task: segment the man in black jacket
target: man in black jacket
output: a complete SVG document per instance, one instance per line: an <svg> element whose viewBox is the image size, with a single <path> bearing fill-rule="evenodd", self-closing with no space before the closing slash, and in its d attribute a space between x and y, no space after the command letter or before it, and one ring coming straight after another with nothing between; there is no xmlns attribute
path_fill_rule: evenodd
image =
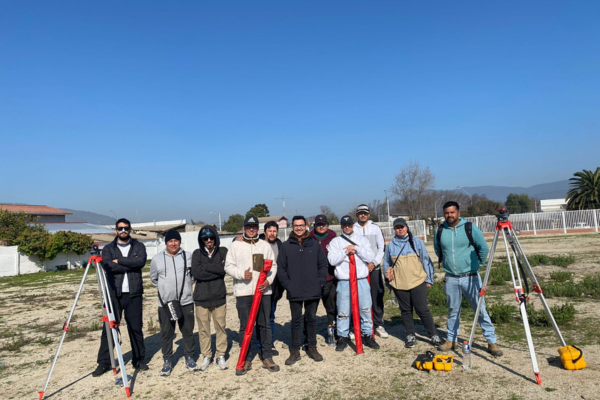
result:
<svg viewBox="0 0 600 400"><path fill-rule="evenodd" d="M210 322L213 318L216 334L216 354L215 361L218 367L222 370L228 369L225 357L227 346L226 321L226 288L224 280L225 274L224 266L227 254L227 248L220 247L220 240L216 229L210 225L206 225L200 231L198 236L199 248L192 253L192 274L196 282L193 298L195 303L196 317L198 324L200 345L202 360L199 369L203 371L207 370L212 362Z"/></svg>
<svg viewBox="0 0 600 400"><path fill-rule="evenodd" d="M287 292L287 299L289 300L292 317L292 344L289 358L285 361L285 365L291 365L300 360L302 310L304 306L304 316L309 346L306 354L315 361L323 361L322 357L317 350L316 334L317 330L316 323L316 312L327 277L328 261L319 243L308 235L306 220L303 216L293 216L292 225L293 230L289 238L281 247L277 261L279 268L278 278Z"/></svg>
<svg viewBox="0 0 600 400"><path fill-rule="evenodd" d="M104 246L102 250L102 266L105 271L109 290L115 313L116 324L119 324L124 311L132 352L132 364L135 369L148 370L148 366L145 362L145 349L142 329L143 323L143 296L142 269L145 265L147 258L146 249L144 244L130 237L131 227L129 220L122 218L117 221L115 232L117 236L114 241ZM97 358L98 366L92 374L96 378L111 369L111 362L105 328L102 332L101 343Z"/></svg>

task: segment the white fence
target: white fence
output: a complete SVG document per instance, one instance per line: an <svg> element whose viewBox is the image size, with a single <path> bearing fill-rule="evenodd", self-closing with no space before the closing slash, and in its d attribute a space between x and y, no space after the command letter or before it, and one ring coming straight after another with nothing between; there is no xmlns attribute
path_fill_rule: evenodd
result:
<svg viewBox="0 0 600 400"><path fill-rule="evenodd" d="M527 233L535 235L551 233L588 232L599 232L600 210L580 210L576 211L567 211L538 213L516 214L510 215L509 218L515 230L523 233ZM470 217L465 218L479 227L484 234L494 234L497 221L496 216L484 216L482 217Z"/></svg>
<svg viewBox="0 0 600 400"><path fill-rule="evenodd" d="M0 277L34 273L42 271L52 271L61 268L77 268L82 266L89 258L89 254L85 255L69 254L59 254L52 260L39 261L38 257L25 255L19 252L17 246L0 246Z"/></svg>

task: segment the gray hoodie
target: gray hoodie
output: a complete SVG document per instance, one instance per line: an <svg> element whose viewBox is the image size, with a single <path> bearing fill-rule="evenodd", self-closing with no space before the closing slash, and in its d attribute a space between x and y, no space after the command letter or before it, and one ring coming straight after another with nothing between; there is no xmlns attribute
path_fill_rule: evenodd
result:
<svg viewBox="0 0 600 400"><path fill-rule="evenodd" d="M187 265L185 280L185 286L180 301L181 306L188 305L193 303L192 291L193 279L190 274L192 263L192 253L180 249L178 253L174 257L165 251L160 252L152 258L150 269L150 275L152 284L157 287L161 298L164 303L178 299L182 289L184 269L184 255L186 259ZM159 307L161 306L159 301Z"/></svg>

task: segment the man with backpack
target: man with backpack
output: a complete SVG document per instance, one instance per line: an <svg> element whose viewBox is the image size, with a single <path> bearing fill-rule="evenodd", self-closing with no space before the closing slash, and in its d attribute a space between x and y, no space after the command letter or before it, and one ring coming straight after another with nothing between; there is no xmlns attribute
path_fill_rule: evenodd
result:
<svg viewBox="0 0 600 400"><path fill-rule="evenodd" d="M448 351L458 346L457 339L460 326L460 315L462 296L464 295L474 311L476 310L482 285L478 270L485 263L489 250L482 233L478 227L460 217L459 204L453 201L448 201L443 206L445 221L438 229L434 238L434 248L446 273L444 280L444 288L447 299L448 312L447 327L447 341L437 348L441 351ZM496 342L495 331L483 301L478 321L488 344L488 351L494 356L499 356L503 354Z"/></svg>

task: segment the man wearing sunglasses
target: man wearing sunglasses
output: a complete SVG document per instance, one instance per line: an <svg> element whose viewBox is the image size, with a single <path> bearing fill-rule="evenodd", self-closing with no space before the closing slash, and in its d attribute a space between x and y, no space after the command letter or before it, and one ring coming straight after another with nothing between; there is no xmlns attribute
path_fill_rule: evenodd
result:
<svg viewBox="0 0 600 400"><path fill-rule="evenodd" d="M147 258L146 250L144 244L130 237L131 225L129 220L122 218L116 222L115 232L117 236L114 241L104 246L102 250L102 266L105 271L109 290L112 300L117 324L119 324L124 311L132 352L132 364L134 368L144 371L148 369L145 359L145 349L142 329L143 323L143 296L142 269L145 265ZM101 345L97 357L98 366L91 376L97 377L112 369L105 328L102 330Z"/></svg>
<svg viewBox="0 0 600 400"><path fill-rule="evenodd" d="M255 290L260 290L263 294L258 311L256 322L257 328L260 332L263 367L271 372L277 372L281 368L272 360L272 352L271 333L269 320L271 309L271 297L272 291L271 286L277 273L277 264L271 246L265 241L258 238L258 218L251 214L245 217L243 229L244 233L242 241L233 241L225 263L225 272L234 278L234 292L240 325L239 338L243 338L252 305ZM273 260L272 266L264 283L257 287L258 279L263 266L263 260ZM253 357L252 350L248 349L244 367L240 370L236 370L236 375L243 375L253 368L251 361Z"/></svg>
<svg viewBox="0 0 600 400"><path fill-rule="evenodd" d="M205 225L200 231L198 237L199 249L195 250L192 256L192 274L196 282L194 293L195 308L198 325L200 346L202 361L199 367L200 371L206 371L212 363L213 354L211 348L211 332L210 323L212 318L216 333L216 352L215 363L222 370L228 369L225 357L227 346L226 321L226 288L224 280L225 274L225 262L228 251L226 247L220 247L220 240L216 228L210 225Z"/></svg>

